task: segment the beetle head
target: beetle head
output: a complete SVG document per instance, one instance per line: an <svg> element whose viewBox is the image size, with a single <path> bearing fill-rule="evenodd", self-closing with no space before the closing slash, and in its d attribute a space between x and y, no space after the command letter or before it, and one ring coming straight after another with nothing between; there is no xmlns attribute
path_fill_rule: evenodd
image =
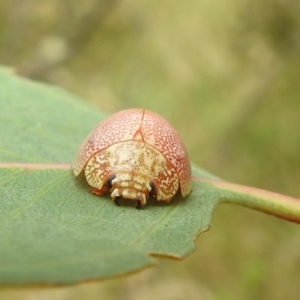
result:
<svg viewBox="0 0 300 300"><path fill-rule="evenodd" d="M127 199L136 200L136 208L140 208L146 204L147 200L150 196L156 197L156 188L154 183L147 178L141 175L137 174L134 175L130 173L126 172L120 172L110 175L107 180L106 184L109 189L112 198L115 203L118 204L118 202L121 197Z"/></svg>

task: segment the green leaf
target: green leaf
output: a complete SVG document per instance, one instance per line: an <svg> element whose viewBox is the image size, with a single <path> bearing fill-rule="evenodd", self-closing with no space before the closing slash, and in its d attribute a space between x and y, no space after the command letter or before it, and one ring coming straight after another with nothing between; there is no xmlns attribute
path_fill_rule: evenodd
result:
<svg viewBox="0 0 300 300"><path fill-rule="evenodd" d="M34 82L16 76L8 69L0 68L0 245L0 284L68 284L81 281L102 279L143 269L156 264L155 256L161 256L181 259L194 250L194 241L198 234L209 229L212 214L217 203L224 201L237 203L274 214L296 222L300 221L300 209L299 202L278 195L276 202L273 194L231 184L221 181L215 176L195 166L193 168L194 179L192 195L184 199L177 197L170 205L151 201L143 210L137 210L126 204L120 207L115 206L109 197L98 197L91 195L84 177L74 178L69 165L82 141L94 126L104 118L104 114L80 99L58 88Z"/></svg>

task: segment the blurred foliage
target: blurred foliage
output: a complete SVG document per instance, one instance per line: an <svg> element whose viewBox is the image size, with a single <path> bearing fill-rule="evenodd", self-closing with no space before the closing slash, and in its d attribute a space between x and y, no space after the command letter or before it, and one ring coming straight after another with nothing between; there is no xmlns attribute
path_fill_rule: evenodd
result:
<svg viewBox="0 0 300 300"><path fill-rule="evenodd" d="M51 0L1 0L0 5L0 63L14 67L25 76L59 85L83 97L110 112L129 107L144 107L158 112L174 124L185 141L192 160L213 173L228 180L299 197L300 133L300 2L291 0L266 0L196 1L180 2L176 1L96 0ZM75 295L81 299L99 299L100 294L106 299L218 299L299 299L300 249L299 226L238 207L222 206L216 212L210 233L200 237L197 242L197 251L182 263L163 261L158 268L126 278L104 283L93 283L60 289L22 290L4 289L1 294L7 299L41 299L74 299Z"/></svg>

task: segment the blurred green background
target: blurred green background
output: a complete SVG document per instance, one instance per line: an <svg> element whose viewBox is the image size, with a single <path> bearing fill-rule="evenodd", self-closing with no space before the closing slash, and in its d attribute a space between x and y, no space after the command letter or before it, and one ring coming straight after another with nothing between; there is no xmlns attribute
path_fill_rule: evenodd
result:
<svg viewBox="0 0 300 300"><path fill-rule="evenodd" d="M0 63L14 68L24 76L61 86L95 104L101 109L110 113L129 107L143 107L156 111L170 121L179 132L186 145L192 161L211 172L232 182L253 186L300 198L300 177L300 2L292 0L167 1L107 0L0 0ZM218 300L241 299L300 299L300 226L243 208L223 204L215 212L210 232L200 236L196 242L197 250L181 263L161 259L158 267L141 273L104 282L86 283L71 287L49 288L3 288L0 292L0 299L160 299L175 300L214 299Z"/></svg>

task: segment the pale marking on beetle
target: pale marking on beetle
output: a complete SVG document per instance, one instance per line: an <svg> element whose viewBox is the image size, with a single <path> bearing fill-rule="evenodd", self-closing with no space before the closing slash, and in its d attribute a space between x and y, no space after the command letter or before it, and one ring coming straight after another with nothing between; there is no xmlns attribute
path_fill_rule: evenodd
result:
<svg viewBox="0 0 300 300"><path fill-rule="evenodd" d="M130 114L125 110L118 113L104 120L97 126L94 129L85 140L79 150L73 162L72 166L75 177L82 171L90 158L96 153L102 150L115 143L122 141L126 141L131 140L138 129L140 128L142 119L141 110L133 110Z"/></svg>
<svg viewBox="0 0 300 300"><path fill-rule="evenodd" d="M142 131L144 138L145 142L151 145L156 149L160 151L173 166L175 166L177 172L180 179L180 187L182 195L185 196L191 191L191 171L187 153L184 146L177 133L175 129L164 119L160 116L154 113L147 111L144 112L143 119Z"/></svg>
<svg viewBox="0 0 300 300"><path fill-rule="evenodd" d="M85 173L88 183L93 187L100 189L102 188L110 174L115 174L116 178L112 181L112 185L119 189L124 189L125 193L129 193L126 187L130 187L136 193L130 193L135 200L137 191L144 191L147 195L151 189L149 182L153 181L157 188L157 200L169 201L175 194L179 187L179 179L176 171L173 166L169 163L161 153L149 145L139 141L129 141L115 144L96 154L90 159L85 169ZM119 192L115 192L113 196L119 195ZM168 174L170 172L171 176Z"/></svg>

